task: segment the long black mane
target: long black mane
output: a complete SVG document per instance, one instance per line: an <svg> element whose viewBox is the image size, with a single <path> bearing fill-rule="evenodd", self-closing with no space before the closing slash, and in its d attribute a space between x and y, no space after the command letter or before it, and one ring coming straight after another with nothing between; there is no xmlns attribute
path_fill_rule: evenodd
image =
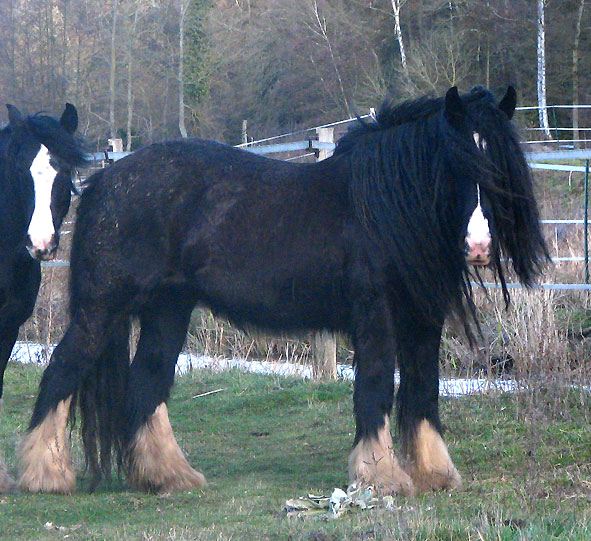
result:
<svg viewBox="0 0 591 541"><path fill-rule="evenodd" d="M88 166L89 158L84 141L81 136L69 133L56 119L41 113L38 113L25 118L25 125L38 140L40 142L46 146L53 155L67 164L73 167L79 167L83 168Z"/></svg>
<svg viewBox="0 0 591 541"><path fill-rule="evenodd" d="M464 134L453 128L444 118L445 98L422 98L396 105L392 98L385 99L374 121L360 121L338 142L335 155L349 158L352 165L350 196L357 217L384 252L402 286L423 314L445 314L451 309L466 323L466 302L473 317L470 281L474 277L462 254L458 228L457 208L455 203L458 179L468 179L479 184L483 194L489 199L495 226L496 248L491 266L495 276L500 281L507 305L510 299L501 259L509 260L521 282L529 287L550 256L537 224L539 220L529 168L520 149L516 130L488 90L478 87L461 97L467 113ZM477 148L470 137L475 131L486 140L486 151Z"/></svg>
<svg viewBox="0 0 591 541"><path fill-rule="evenodd" d="M19 151L23 144L27 144L32 138L47 147L51 154L65 165L75 168L83 168L88 167L90 158L83 138L75 133L71 133L62 126L59 121L52 117L42 113L37 113L23 118L22 124L15 129L9 124L0 130L0 159L14 161L19 159Z"/></svg>

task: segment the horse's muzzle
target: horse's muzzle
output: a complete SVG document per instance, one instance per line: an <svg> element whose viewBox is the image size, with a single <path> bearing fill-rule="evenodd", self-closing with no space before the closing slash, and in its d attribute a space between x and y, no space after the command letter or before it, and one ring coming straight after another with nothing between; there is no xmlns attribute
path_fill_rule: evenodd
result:
<svg viewBox="0 0 591 541"><path fill-rule="evenodd" d="M58 246L58 238L54 233L51 237L50 241L34 245L29 237L26 246L30 256L34 259L41 261L47 261L52 260L55 258Z"/></svg>
<svg viewBox="0 0 591 541"><path fill-rule="evenodd" d="M469 240L466 240L465 251L466 262L471 265L476 266L485 266L489 265L491 261L490 248L490 241L473 243Z"/></svg>

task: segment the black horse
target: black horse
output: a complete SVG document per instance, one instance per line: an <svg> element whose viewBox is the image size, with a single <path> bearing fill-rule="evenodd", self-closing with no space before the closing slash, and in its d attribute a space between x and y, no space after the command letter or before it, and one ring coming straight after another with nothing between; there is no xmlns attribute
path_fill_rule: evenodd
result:
<svg viewBox="0 0 591 541"><path fill-rule="evenodd" d="M470 298L471 265L490 265L505 286L501 258L507 258L521 281L529 286L548 259L528 168L510 120L517 101L513 87L498 104L490 92L480 87L461 97L454 86L443 98L412 101L396 106L387 99L373 122L361 122L340 140L333 156L317 164L294 164L261 157L211 141L191 140L154 144L92 176L80 203L71 259L71 323L44 374L28 433L23 440L20 485L25 491L70 492L76 486L66 438L67 413L79 396L86 457L95 474L108 469L115 448L134 487L150 491L174 491L205 485L205 478L189 466L176 442L168 418L166 404L193 307L200 302L240 325L254 325L273 330L328 329L349 334L355 349L355 440L349 463L351 480L377 485L381 491L411 494L426 488L458 487L461 481L442 438L438 407L438 353L444 317L454 312L470 329L475 315ZM400 369L401 382L397 397L398 419L402 443L402 465L393 452L389 418L393 404L395 361ZM138 315L142 330L133 363L129 364L129 320Z"/></svg>
<svg viewBox="0 0 591 541"><path fill-rule="evenodd" d="M39 261L53 258L59 242L59 229L63 219L69 208L72 189L72 173L75 167L86 165L86 157L80 141L74 137L78 122L77 111L73 105L67 103L60 120L41 114L25 117L13 105L8 105L9 124L0 131L0 250L2 254L0 265L0 406L2 401L4 372L20 327L32 313L40 285L41 274ZM0 493L9 490L13 484L0 463Z"/></svg>

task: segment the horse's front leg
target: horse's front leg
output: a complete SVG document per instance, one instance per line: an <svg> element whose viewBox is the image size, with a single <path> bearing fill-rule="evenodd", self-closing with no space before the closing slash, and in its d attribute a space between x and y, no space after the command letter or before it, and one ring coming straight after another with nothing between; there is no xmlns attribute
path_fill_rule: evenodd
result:
<svg viewBox="0 0 591 541"><path fill-rule="evenodd" d="M79 311L74 316L62 340L53 353L51 360L43 375L30 426L21 443L20 452L19 488L25 492L70 493L75 489L76 478L71 460L66 428L73 397L75 396L87 372L100 355L108 338L108 318L102 314Z"/></svg>
<svg viewBox="0 0 591 541"><path fill-rule="evenodd" d="M4 372L18 334L18 327L14 328L8 329L0 329L0 422L1 422L3 395L3 388ZM14 490L15 482L9 475L4 465L0 455L0 494L12 492Z"/></svg>
<svg viewBox="0 0 591 541"><path fill-rule="evenodd" d="M141 332L135 356L131 367L127 400L127 467L131 487L150 492L179 492L206 485L205 477L190 466L176 440L168 416L167 402L174 378L176 361L183 345L189 324L193 303L186 303L186 296L178 293L154 301L141 312Z"/></svg>
<svg viewBox="0 0 591 541"><path fill-rule="evenodd" d="M390 415L393 403L395 354L393 335L392 317L385 301L380 299L356 310L356 330L354 336L355 355L354 359L356 371L354 398L354 409L356 424L356 432L354 448L349 457L349 471L350 481L373 486L382 494L395 493L412 495L415 490L411 477L402 469L395 455L390 430Z"/></svg>
<svg viewBox="0 0 591 541"><path fill-rule="evenodd" d="M452 461L442 435L438 406L439 390L439 352L442 328L442 323L428 323L409 316L407 312L402 312L399 317L398 334L399 360L401 381L397 397L398 423L402 439L402 450L407 462L407 468L418 490L457 488L461 487L461 478Z"/></svg>
<svg viewBox="0 0 591 541"><path fill-rule="evenodd" d="M40 267L39 263L32 260L26 253L16 258L15 265L11 272L11 287L3 288L0 294L3 304L0 310L0 422L2 412L4 373L15 343L18 337L19 328L30 316L33 311L41 280ZM15 482L8 474L0 458L0 493L12 492L15 487Z"/></svg>

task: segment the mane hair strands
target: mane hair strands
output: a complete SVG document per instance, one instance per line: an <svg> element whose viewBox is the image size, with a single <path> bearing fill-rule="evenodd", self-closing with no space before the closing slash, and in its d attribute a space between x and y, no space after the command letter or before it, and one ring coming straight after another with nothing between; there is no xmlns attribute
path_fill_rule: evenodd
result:
<svg viewBox="0 0 591 541"><path fill-rule="evenodd" d="M498 107L492 94L480 86L460 98L453 90L444 98L423 98L397 105L387 98L377 114L375 122L361 122L339 141L335 154L349 155L352 164L350 186L351 199L357 217L390 262L394 275L423 314L440 314L452 309L466 324L464 302L471 306L469 282L472 272L461 255L462 247L458 242L457 198L462 183L477 183L481 191L489 200L495 226L496 247L492 267L502 285L505 298L509 299L501 259L509 259L521 281L528 286L550 258L539 227L539 219L530 173L513 126L510 122L514 107L505 112ZM477 132L486 143L486 151L476 147L468 136ZM451 114L446 113L446 104L456 101L458 111Z"/></svg>

